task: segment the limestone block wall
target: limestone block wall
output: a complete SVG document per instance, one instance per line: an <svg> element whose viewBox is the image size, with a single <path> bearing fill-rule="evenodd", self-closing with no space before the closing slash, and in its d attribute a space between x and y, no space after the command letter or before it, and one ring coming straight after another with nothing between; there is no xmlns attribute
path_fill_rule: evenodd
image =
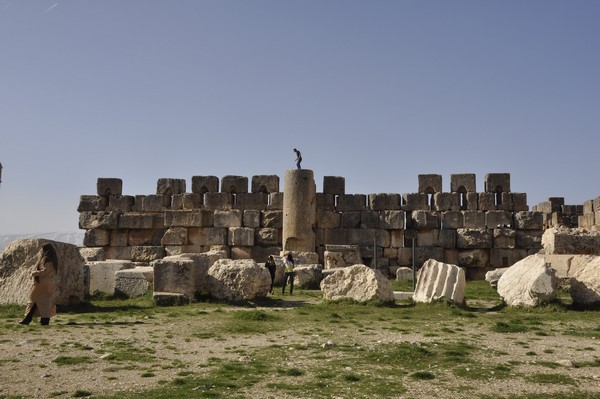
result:
<svg viewBox="0 0 600 399"><path fill-rule="evenodd" d="M580 227L580 219L584 214L585 205L565 205L565 201L563 197L550 197L549 199L532 207L532 210L544 213L544 228L561 227L575 228ZM585 220L581 220L582 227L588 224ZM591 224L592 226L594 224L592 219ZM586 201L591 203L594 201Z"/></svg>
<svg viewBox="0 0 600 399"><path fill-rule="evenodd" d="M418 192L404 193L346 194L344 177L324 176L322 192L316 193L316 212L306 217L314 218L314 249L323 264L326 245L356 245L364 263L390 273L400 266L411 266L414 258L417 268L430 258L464 267L469 278L478 278L491 268L507 266L541 249L541 237L548 219L546 209L529 211L526 194L510 192L510 174L494 173L485 175L483 191L477 192L475 174L451 174L450 192L443 192L442 175L418 175ZM282 247L284 193L280 192L279 176L261 175L250 178L239 176L192 176L190 193L186 192L186 179L158 179L156 195L123 195L123 181L113 178L99 178L96 195L82 195L79 202L80 228L86 230L83 246L103 249L107 259L120 259L147 263L169 255L206 252L216 247L225 250L232 259L252 258L262 263L270 253L278 255Z"/></svg>

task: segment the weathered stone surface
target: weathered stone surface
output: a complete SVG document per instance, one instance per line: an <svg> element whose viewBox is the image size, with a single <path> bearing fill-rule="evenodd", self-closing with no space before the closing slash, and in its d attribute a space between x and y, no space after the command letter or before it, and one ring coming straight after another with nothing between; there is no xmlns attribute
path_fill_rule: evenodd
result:
<svg viewBox="0 0 600 399"><path fill-rule="evenodd" d="M108 197L95 195L81 195L79 204L77 210L79 212L90 211L88 212L105 211L108 205Z"/></svg>
<svg viewBox="0 0 600 399"><path fill-rule="evenodd" d="M537 254L529 256L510 267L503 273L498 282L497 288L498 292L505 302L510 306L518 306L531 307L546 303L555 298L556 290L558 282L555 272L545 260L543 256Z"/></svg>
<svg viewBox="0 0 600 399"><path fill-rule="evenodd" d="M166 227L198 227L213 226L213 212L205 210L191 210L189 211L167 211L164 213L165 219L164 223ZM240 217L240 226L241 224L241 215ZM215 219L217 216L215 212Z"/></svg>
<svg viewBox="0 0 600 399"><path fill-rule="evenodd" d="M195 292L200 293L208 293L209 289L208 276L208 269L218 260L227 258L228 256L227 252L223 250L215 249L202 253L184 253L179 256L182 258L192 260L192 273L194 281Z"/></svg>
<svg viewBox="0 0 600 399"><path fill-rule="evenodd" d="M319 228L325 228L329 229L334 228L339 228L341 225L341 214L337 212L330 211L324 210L317 210L316 215L316 226Z"/></svg>
<svg viewBox="0 0 600 399"><path fill-rule="evenodd" d="M110 242L111 230L99 229L90 229L86 230L84 234L83 245L87 247L100 247L109 245Z"/></svg>
<svg viewBox="0 0 600 399"><path fill-rule="evenodd" d="M487 229L457 229L457 241L456 245L458 249L465 249L488 248L492 247L493 238L492 231Z"/></svg>
<svg viewBox="0 0 600 399"><path fill-rule="evenodd" d="M423 266L419 271L415 291L413 295L414 302L430 302L442 299L459 304L464 304L464 295L466 283L465 273L460 267L430 259Z"/></svg>
<svg viewBox="0 0 600 399"><path fill-rule="evenodd" d="M221 193L248 193L248 178L244 176L227 175L221 178Z"/></svg>
<svg viewBox="0 0 600 399"><path fill-rule="evenodd" d="M279 192L279 187L280 181L279 176L275 175L256 175L252 176L251 185L251 193L267 193Z"/></svg>
<svg viewBox="0 0 600 399"><path fill-rule="evenodd" d="M542 240L545 254L569 254L592 255L600 255L600 233L581 229L559 228L550 228L543 233Z"/></svg>
<svg viewBox="0 0 600 399"><path fill-rule="evenodd" d="M84 292L86 295L93 294L97 292L105 293L111 295L115 293L115 273L120 270L127 269L131 269L134 267L132 261L122 260L108 260L106 261L101 261L87 262L84 267L84 274L87 278L84 287Z"/></svg>
<svg viewBox="0 0 600 399"><path fill-rule="evenodd" d="M183 227L170 227L165 233L161 240L161 245L187 245L188 242L187 237L187 229Z"/></svg>
<svg viewBox="0 0 600 399"><path fill-rule="evenodd" d="M216 245L227 245L228 228L221 228L205 227L203 228L192 228L188 229L188 239L190 244L195 245L205 245L209 246Z"/></svg>
<svg viewBox="0 0 600 399"><path fill-rule="evenodd" d="M318 264L312 265L302 265L294 268L295 275L294 278L294 283L296 287L311 289L318 289L320 282L322 279L322 266Z"/></svg>
<svg viewBox="0 0 600 399"><path fill-rule="evenodd" d="M499 248L510 249L515 248L516 238L516 231L510 228L506 228L500 227L502 228L497 228L493 229L493 248Z"/></svg>
<svg viewBox="0 0 600 399"><path fill-rule="evenodd" d="M413 272L411 268L407 267L399 267L396 271L396 281L400 282L413 281Z"/></svg>
<svg viewBox="0 0 600 399"><path fill-rule="evenodd" d="M156 195L167 195L182 194L186 192L186 179L164 178L160 178L157 182L157 186Z"/></svg>
<svg viewBox="0 0 600 399"><path fill-rule="evenodd" d="M10 242L0 255L0 304L7 304L12 303L23 305L27 303L32 283L29 275L35 267L38 254L43 244L48 243L52 244L56 250L59 264L56 279L54 298L56 305L71 305L80 303L84 296L84 288L83 273L84 261L77 246L70 244L43 239L26 239Z"/></svg>
<svg viewBox="0 0 600 399"><path fill-rule="evenodd" d="M270 275L267 269L263 266L258 264L253 260L242 260L220 259L215 262L208 270L208 275L209 293L213 298L235 301L244 301L266 296L270 288Z"/></svg>
<svg viewBox="0 0 600 399"><path fill-rule="evenodd" d="M486 212L486 224L488 228L505 227L511 227L513 224L512 213L504 210L494 210Z"/></svg>
<svg viewBox="0 0 600 399"><path fill-rule="evenodd" d="M400 210L385 210L380 213L379 228L384 229L404 229L404 224L405 212Z"/></svg>
<svg viewBox="0 0 600 399"><path fill-rule="evenodd" d="M324 255L325 269L329 269L350 266L356 264L362 264L362 259L360 255L358 247L355 245L327 245Z"/></svg>
<svg viewBox="0 0 600 399"><path fill-rule="evenodd" d="M323 279L320 284L321 289L326 300L338 300L348 298L361 302L374 300L378 301L389 302L394 301L393 290L390 282L383 274L364 265L360 264L337 270Z"/></svg>
<svg viewBox="0 0 600 399"><path fill-rule="evenodd" d="M153 228L153 224L154 220L153 215L149 214L135 213L126 213L120 215L118 221L118 229L149 229Z"/></svg>
<svg viewBox="0 0 600 399"><path fill-rule="evenodd" d="M79 248L80 255L81 255L84 261L84 262L95 261L102 261L106 259L105 253L103 248Z"/></svg>
<svg viewBox="0 0 600 399"><path fill-rule="evenodd" d="M177 293L185 296L189 300L193 299L196 291L194 269L194 263L192 259L179 256L170 256L165 258L153 261L151 264L154 270L154 281L153 292L158 292Z"/></svg>
<svg viewBox="0 0 600 399"><path fill-rule="evenodd" d="M218 193L219 189L219 181L218 177L214 176L192 176L191 180L192 184L192 192L195 193L205 194L206 193Z"/></svg>
<svg viewBox="0 0 600 399"><path fill-rule="evenodd" d="M441 221L441 212L427 211L418 210L410 213L407 217L407 228L416 229L439 229Z"/></svg>
<svg viewBox="0 0 600 399"><path fill-rule="evenodd" d="M163 292L159 292L153 291L153 300L157 306L177 306L186 305L190 303L191 299L185 295L180 293Z"/></svg>
<svg viewBox="0 0 600 399"><path fill-rule="evenodd" d="M410 212L418 210L424 210L428 211L430 208L428 200L428 195L420 193L404 193L402 196L402 203L403 201L402 209L407 212Z"/></svg>
<svg viewBox="0 0 600 399"><path fill-rule="evenodd" d="M165 252L164 247L160 246L132 246L131 249L131 260L138 262L150 262L165 257Z"/></svg>
<svg viewBox="0 0 600 399"><path fill-rule="evenodd" d="M134 204L134 196L110 196L109 199L108 211L125 212L130 212Z"/></svg>
<svg viewBox="0 0 600 399"><path fill-rule="evenodd" d="M462 267L473 268L482 268L488 266L490 258L488 249L473 249L469 250L458 250L457 255L458 265Z"/></svg>
<svg viewBox="0 0 600 399"><path fill-rule="evenodd" d="M488 281L493 288L497 288L498 282L500 278L508 268L504 267L505 268L498 268L488 272L485 275L485 280Z"/></svg>
<svg viewBox="0 0 600 399"><path fill-rule="evenodd" d="M418 193L432 194L442 192L442 176L437 174L418 174Z"/></svg>
<svg viewBox="0 0 600 399"><path fill-rule="evenodd" d="M596 307L600 305L600 257L594 257L584 266L577 271L571 282L570 292L574 306L592 306Z"/></svg>
<svg viewBox="0 0 600 399"><path fill-rule="evenodd" d="M79 229L116 229L118 225L118 221L119 213L115 212L81 212L79 215Z"/></svg>
<svg viewBox="0 0 600 399"><path fill-rule="evenodd" d="M284 250L295 251L314 251L316 239L313 227L316 223L316 186L314 182L314 176L312 170L302 169L290 169L285 172L284 181L284 202L282 240L282 245Z"/></svg>
<svg viewBox="0 0 600 399"><path fill-rule="evenodd" d="M249 247L254 246L254 229L250 228L242 227L230 227L228 233L228 244L232 246L245 246Z"/></svg>
<svg viewBox="0 0 600 399"><path fill-rule="evenodd" d="M341 195L345 194L345 178L337 176L324 176L323 181L323 193L326 194Z"/></svg>
<svg viewBox="0 0 600 399"><path fill-rule="evenodd" d="M97 178L97 194L100 196L118 195L122 195L122 180L118 178Z"/></svg>
<svg viewBox="0 0 600 399"><path fill-rule="evenodd" d="M145 295L148 290L153 286L153 281L154 269L150 266L143 267L137 267L130 269L120 270L115 272L115 286L114 291L115 295L121 295L130 298Z"/></svg>
<svg viewBox="0 0 600 399"><path fill-rule="evenodd" d="M540 212L530 212L523 211L519 212L514 212L514 218L515 228L523 230L541 230L543 227L543 214Z"/></svg>

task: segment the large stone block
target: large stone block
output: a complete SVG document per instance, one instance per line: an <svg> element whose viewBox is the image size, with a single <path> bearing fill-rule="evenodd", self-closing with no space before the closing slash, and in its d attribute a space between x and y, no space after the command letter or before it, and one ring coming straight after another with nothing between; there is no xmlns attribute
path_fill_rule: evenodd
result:
<svg viewBox="0 0 600 399"><path fill-rule="evenodd" d="M123 229L118 229L116 230L111 230L110 233L110 238L109 245L111 246L115 246L120 247L129 245L129 230Z"/></svg>
<svg viewBox="0 0 600 399"><path fill-rule="evenodd" d="M154 272L153 267L146 266L144 267L136 267L132 269L119 270L115 272L115 290L114 288L115 295L128 297L129 298L141 296L145 295L148 290L153 286L153 278Z"/></svg>
<svg viewBox="0 0 600 399"><path fill-rule="evenodd" d="M409 214L407 218L407 228L412 229L438 229L442 226L440 224L441 220L439 212L431 211L424 211L414 211Z"/></svg>
<svg viewBox="0 0 600 399"><path fill-rule="evenodd" d="M394 302L393 290L390 282L385 275L362 264L358 264L338 270L324 278L320 283L320 287L323 292L324 299L333 301L348 298L359 302L375 300L385 302Z"/></svg>
<svg viewBox="0 0 600 399"><path fill-rule="evenodd" d="M210 192L205 194L204 195L204 205L209 209L223 209L221 210L230 209L233 205L233 199L229 193L214 193Z"/></svg>
<svg viewBox="0 0 600 399"><path fill-rule="evenodd" d="M499 210L491 211L486 212L486 225L488 228L505 227L509 227L513 226L513 222L512 213L507 211Z"/></svg>
<svg viewBox="0 0 600 399"><path fill-rule="evenodd" d="M251 193L263 193L268 194L280 191L280 178L276 175L256 175L252 177L251 188Z"/></svg>
<svg viewBox="0 0 600 399"><path fill-rule="evenodd" d="M512 197L513 210L514 212L527 211L529 210L529 207L527 203L527 194L525 193L511 193Z"/></svg>
<svg viewBox="0 0 600 399"><path fill-rule="evenodd" d="M525 230L543 230L543 213L539 212L520 211L513 214L516 229Z"/></svg>
<svg viewBox="0 0 600 399"><path fill-rule="evenodd" d="M336 206L335 200L335 196L332 194L316 193L317 212L318 211L335 211Z"/></svg>
<svg viewBox="0 0 600 399"><path fill-rule="evenodd" d="M451 249L456 248L457 231L456 230L446 229L443 229L439 230L439 246L440 246L447 249Z"/></svg>
<svg viewBox="0 0 600 399"><path fill-rule="evenodd" d="M450 191L454 193L461 192L476 192L476 174L451 174L450 179L451 177L451 187Z"/></svg>
<svg viewBox="0 0 600 399"><path fill-rule="evenodd" d="M118 223L119 213L115 212L81 212L79 215L79 229L117 229Z"/></svg>
<svg viewBox="0 0 600 399"><path fill-rule="evenodd" d="M488 193L495 193L510 192L510 173L489 173L485 175L484 182L484 191Z"/></svg>
<svg viewBox="0 0 600 399"><path fill-rule="evenodd" d="M165 218L164 223L166 227L208 227L213 225L213 222L216 222L216 215L213 220L213 212L206 210L192 210L188 211L167 211L163 214ZM240 217L240 226L241 224L241 215Z"/></svg>
<svg viewBox="0 0 600 399"><path fill-rule="evenodd" d="M77 210L78 212L82 212L86 211L88 212L105 211L108 205L108 197L104 196L92 195L81 195L79 204Z"/></svg>
<svg viewBox="0 0 600 399"><path fill-rule="evenodd" d="M514 229L506 228L494 228L493 231L493 247L496 248L513 249L516 245L516 232Z"/></svg>
<svg viewBox="0 0 600 399"><path fill-rule="evenodd" d="M388 210L380 212L379 217L379 228L384 229L390 230L395 229L404 229L405 212L400 210Z"/></svg>
<svg viewBox="0 0 600 399"><path fill-rule="evenodd" d="M360 228L361 218L361 212L359 211L351 211L347 212L341 213L341 225L342 227L347 229L354 228Z"/></svg>
<svg viewBox="0 0 600 399"><path fill-rule="evenodd" d="M204 200L204 195L197 193L183 193L185 194L180 194L181 198L181 205L180 209L187 210L193 210L201 208L203 204ZM175 209L175 207L172 203L172 209Z"/></svg>
<svg viewBox="0 0 600 399"><path fill-rule="evenodd" d="M283 212L280 210L269 210L267 211L261 211L261 226L269 228L283 228Z"/></svg>
<svg viewBox="0 0 600 399"><path fill-rule="evenodd" d="M151 245L153 246L132 246L131 251L131 260L135 262L150 262L165 257L165 251L163 246Z"/></svg>
<svg viewBox="0 0 600 399"><path fill-rule="evenodd" d="M316 215L316 224L317 228L337 228L341 227L341 214L337 212L322 210L317 210Z"/></svg>
<svg viewBox="0 0 600 399"><path fill-rule="evenodd" d="M345 178L337 176L324 176L323 183L323 194L344 195L345 193Z"/></svg>
<svg viewBox="0 0 600 399"><path fill-rule="evenodd" d="M426 247L439 246L439 234L440 230L436 229L430 229L426 230L417 230L417 246L422 247Z"/></svg>
<svg viewBox="0 0 600 399"><path fill-rule="evenodd" d="M187 228L181 227L170 227L165 233L161 240L161 245L187 245L188 241L187 236Z"/></svg>
<svg viewBox="0 0 600 399"><path fill-rule="evenodd" d="M111 295L115 294L115 272L120 270L133 268L133 264L131 261L123 260L109 260L105 261L87 262L84 267L84 273L87 277L87 283L84 287L84 292L86 295L93 294L97 292L105 293Z"/></svg>
<svg viewBox="0 0 600 399"><path fill-rule="evenodd" d="M157 186L156 193L158 195L171 196L177 194L182 194L186 192L186 179L163 178L159 178L157 182Z"/></svg>
<svg viewBox="0 0 600 399"><path fill-rule="evenodd" d="M457 249L463 249L492 248L493 237L492 230L484 229L468 229L465 228L461 229L457 229Z"/></svg>
<svg viewBox="0 0 600 399"><path fill-rule="evenodd" d="M381 193L377 194L369 194L369 208L374 211L396 210L400 210L402 205L402 198L400 194L394 193Z"/></svg>
<svg viewBox="0 0 600 399"><path fill-rule="evenodd" d="M471 210L475 211L479 209L479 194L475 192L468 192L460 198L462 198L462 200L461 209L466 210Z"/></svg>
<svg viewBox="0 0 600 399"><path fill-rule="evenodd" d="M135 200L135 196L108 196L108 211L125 212L129 212L132 210Z"/></svg>
<svg viewBox="0 0 600 399"><path fill-rule="evenodd" d="M401 248L405 246L404 239L404 230L392 230L389 232L390 236L390 244L392 248Z"/></svg>
<svg viewBox="0 0 600 399"><path fill-rule="evenodd" d="M419 174L418 177L418 193L431 194L442 192L442 176L435 174Z"/></svg>
<svg viewBox="0 0 600 399"><path fill-rule="evenodd" d="M243 219L243 213L241 210L237 210L221 211L218 210L214 212L214 227L227 227L225 228L234 227L241 227Z"/></svg>
<svg viewBox="0 0 600 399"><path fill-rule="evenodd" d="M375 211L363 211L361 212L360 213L360 228L369 228L367 229L376 228L374 229L379 228L379 213Z"/></svg>
<svg viewBox="0 0 600 399"><path fill-rule="evenodd" d="M466 278L463 270L457 266L430 259L424 264L419 273L413 298L414 302L431 302L442 299L461 305L464 304L464 299L466 284Z"/></svg>
<svg viewBox="0 0 600 399"><path fill-rule="evenodd" d="M496 199L496 193L483 192L482 193L478 193L478 210L485 211L497 210L496 204L497 200Z"/></svg>
<svg viewBox="0 0 600 399"><path fill-rule="evenodd" d="M444 252L445 254L444 248L438 247L416 247L414 252L415 262L415 267L420 268L428 259L434 259L438 261L443 262L444 258Z"/></svg>
<svg viewBox="0 0 600 399"><path fill-rule="evenodd" d="M269 204L267 208L267 209L272 210L283 210L283 201L284 195L281 191L277 193L270 193L269 196Z"/></svg>
<svg viewBox="0 0 600 399"><path fill-rule="evenodd" d="M461 195L457 193L444 193L438 192L433 195L434 203L434 210L439 211L457 211L461 209Z"/></svg>
<svg viewBox="0 0 600 399"><path fill-rule="evenodd" d="M279 229L267 228L260 228L254 230L255 234L254 243L256 245L268 247L276 246L281 244L281 237Z"/></svg>
<svg viewBox="0 0 600 399"><path fill-rule="evenodd" d="M525 249L537 251L543 248L542 243L542 237L543 231L531 230L517 230L516 239L516 247Z"/></svg>
<svg viewBox="0 0 600 399"><path fill-rule="evenodd" d="M462 211L447 211L441 213L441 229L456 229L464 227L464 215Z"/></svg>
<svg viewBox="0 0 600 399"><path fill-rule="evenodd" d="M243 227L249 227L256 228L260 227L260 224L261 212L258 210L253 209L243 210L242 223L243 221Z"/></svg>
<svg viewBox="0 0 600 399"><path fill-rule="evenodd" d="M196 292L195 281L195 275L194 260L178 256L165 257L165 258L153 261L151 265L154 271L153 292L167 292L181 294L185 296L188 300L192 300Z"/></svg>
<svg viewBox="0 0 600 399"><path fill-rule="evenodd" d="M161 245L161 240L166 230L160 229L130 229L128 237L128 245L133 246L156 246Z"/></svg>
<svg viewBox="0 0 600 399"><path fill-rule="evenodd" d="M532 255L518 262L506 270L502 275L498 281L497 290L500 295L508 306L519 306L530 307L551 302L556 296L556 290L559 283L554 271L541 255Z"/></svg>
<svg viewBox="0 0 600 399"><path fill-rule="evenodd" d="M568 254L591 255L600 255L600 233L579 229L557 228L549 228L543 233L542 240L545 254Z"/></svg>
<svg viewBox="0 0 600 399"><path fill-rule="evenodd" d="M170 208L171 204L171 197L167 195L147 195L142 197L142 207L141 212L162 212Z"/></svg>
<svg viewBox="0 0 600 399"><path fill-rule="evenodd" d="M1 279L0 304L14 304L25 305L28 301L29 295L32 285L30 273L36 266L39 252L43 244L50 243L54 247L57 254L59 271L55 278L54 301L56 305L75 305L80 303L84 296L84 282L83 273L84 261L76 245L69 244L43 239L24 239L10 242L0 255L0 273Z"/></svg>
<svg viewBox="0 0 600 399"><path fill-rule="evenodd" d="M83 241L83 245L87 247L101 247L109 245L110 242L111 230L99 229L90 229L85 232Z"/></svg>
<svg viewBox="0 0 600 399"><path fill-rule="evenodd" d="M190 244L195 245L207 246L218 245L227 245L227 236L228 228L202 227L204 228L188 228L188 240Z"/></svg>
<svg viewBox="0 0 600 399"><path fill-rule="evenodd" d="M117 178L97 178L97 193L99 196L122 195L122 180Z"/></svg>
<svg viewBox="0 0 600 399"><path fill-rule="evenodd" d="M496 209L499 210L508 211L512 212L513 210L513 198L512 193L508 193L505 192L501 193L496 193L496 202L497 200Z"/></svg>
<svg viewBox="0 0 600 399"><path fill-rule="evenodd" d="M490 250L486 249L472 249L470 250L459 250L457 256L458 254L458 265L462 267L469 268L484 268L489 267L490 255L489 257Z"/></svg>
<svg viewBox="0 0 600 399"><path fill-rule="evenodd" d="M118 220L118 225L117 225L119 229L150 229L154 227L154 220L153 215L149 214L137 213L125 213L119 215Z"/></svg>
<svg viewBox="0 0 600 399"><path fill-rule="evenodd" d="M409 212L420 210L430 210L429 198L428 194L416 193L406 193L402 195L402 209Z"/></svg>
<svg viewBox="0 0 600 399"><path fill-rule="evenodd" d="M218 177L214 176L192 176L191 180L192 182L192 193L197 193L201 194L210 193L219 193L219 181Z"/></svg>
<svg viewBox="0 0 600 399"><path fill-rule="evenodd" d="M105 256L106 259L112 259L131 260L132 258L131 254L132 248L131 246L111 246L104 248Z"/></svg>
<svg viewBox="0 0 600 399"><path fill-rule="evenodd" d="M239 209L250 209L263 210L267 209L268 205L269 198L269 194L263 193L240 193L236 194L234 208Z"/></svg>
<svg viewBox="0 0 600 399"><path fill-rule="evenodd" d="M357 211L361 211L366 209L366 195L362 194L355 194L351 195L350 194L346 195L339 195L337 202L337 211L342 212Z"/></svg>
<svg viewBox="0 0 600 399"><path fill-rule="evenodd" d="M238 194L243 193L248 193L248 178L244 176L240 176L226 175L221 180L221 192L224 193Z"/></svg>
<svg viewBox="0 0 600 399"><path fill-rule="evenodd" d="M240 227L230 227L228 234L228 245L233 246L247 246L249 247L254 246L254 229L250 228Z"/></svg>
<svg viewBox="0 0 600 399"><path fill-rule="evenodd" d="M271 279L268 270L263 266L250 259L241 260L221 259L213 264L208 270L210 295L218 299L237 301L244 301L251 300L258 297L263 297L267 295L270 289Z"/></svg>
<svg viewBox="0 0 600 399"><path fill-rule="evenodd" d="M515 263L526 257L528 255L526 249L514 249L494 248L490 250L490 262L489 266L495 268L500 268L509 267Z"/></svg>
<svg viewBox="0 0 600 399"><path fill-rule="evenodd" d="M485 212L481 211L467 210L469 211L463 211L464 221L464 228L475 229L482 229L486 228L486 217Z"/></svg>

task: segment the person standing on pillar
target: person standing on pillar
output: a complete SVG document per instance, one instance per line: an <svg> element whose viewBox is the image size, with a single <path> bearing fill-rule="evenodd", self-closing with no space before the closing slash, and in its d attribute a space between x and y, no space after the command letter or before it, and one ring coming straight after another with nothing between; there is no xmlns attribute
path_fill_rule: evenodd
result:
<svg viewBox="0 0 600 399"><path fill-rule="evenodd" d="M294 281L294 274L295 276L294 269L295 263L291 253L288 253L285 259L285 268L284 279L282 289L282 296L285 292L285 289L289 279L290 287L290 295L293 295Z"/></svg>
<svg viewBox="0 0 600 399"><path fill-rule="evenodd" d="M2 168L2 164L0 161L0 182L2 182L2 172L3 166Z"/></svg>
<svg viewBox="0 0 600 399"><path fill-rule="evenodd" d="M297 168L297 169L301 169L301 165L302 159L301 152L295 148L293 150L296 154L296 158L295 160Z"/></svg>
<svg viewBox="0 0 600 399"><path fill-rule="evenodd" d="M40 316L40 321L41 325L48 325L51 317L56 314L56 307L54 300L55 276L58 270L58 261L56 252L54 247L48 243L43 245L39 253L35 270L30 275L33 281L33 286L30 293L29 300L25 313L25 317L18 323L25 325L30 324L34 316Z"/></svg>

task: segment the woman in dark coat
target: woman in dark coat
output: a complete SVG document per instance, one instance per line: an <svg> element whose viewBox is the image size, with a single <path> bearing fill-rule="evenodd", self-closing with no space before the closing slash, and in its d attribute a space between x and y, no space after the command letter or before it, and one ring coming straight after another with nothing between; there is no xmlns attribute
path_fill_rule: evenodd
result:
<svg viewBox="0 0 600 399"><path fill-rule="evenodd" d="M58 270L58 263L56 251L51 244L44 244L40 250L37 264L35 269L30 275L33 280L33 286L31 290L28 304L25 313L25 317L18 323L26 325L30 324L34 316L39 316L41 319L41 325L48 325L51 317L56 314L56 307L54 301L55 277Z"/></svg>

